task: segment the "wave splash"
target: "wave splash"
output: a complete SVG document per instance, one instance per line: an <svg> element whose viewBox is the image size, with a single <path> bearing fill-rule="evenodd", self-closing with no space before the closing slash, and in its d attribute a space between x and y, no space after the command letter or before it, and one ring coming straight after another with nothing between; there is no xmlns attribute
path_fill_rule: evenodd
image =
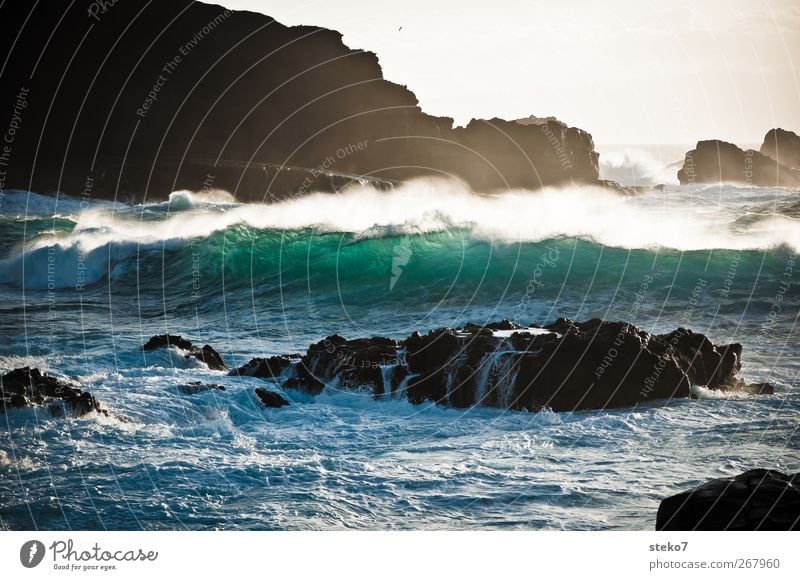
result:
<svg viewBox="0 0 800 580"><path fill-rule="evenodd" d="M554 240L575 239L609 248L652 251L664 249L683 252L704 250L765 251L781 247L800 251L800 221L792 212L781 212L779 207L791 207L793 193L770 190L764 199L755 199L752 190L731 188L723 195L715 188L694 189L678 188L636 196L623 196L595 187L573 187L486 195L474 193L451 181L417 180L387 192L359 184L338 195L318 193L270 205L238 204L224 192L208 194L175 191L168 202L131 207L100 205L81 210L61 220L61 227L46 227L47 219L26 231L27 240L2 238L5 256L0 262L0 283L42 288L90 284L119 275L130 267L140 268L154 257L164 267L166 254L189 248L219 251L228 256L245 253L268 262L277 259L288 241L318 244L325 235L339 234L329 251L340 252L341 245L380 239L409 253L414 245L439 240L443 250L479 244L502 251L514 244L536 244Z"/></svg>

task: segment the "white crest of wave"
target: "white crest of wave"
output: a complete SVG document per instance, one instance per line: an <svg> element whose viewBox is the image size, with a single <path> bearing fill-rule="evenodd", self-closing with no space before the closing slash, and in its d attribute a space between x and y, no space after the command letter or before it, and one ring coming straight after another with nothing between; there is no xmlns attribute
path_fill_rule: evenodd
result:
<svg viewBox="0 0 800 580"><path fill-rule="evenodd" d="M733 225L744 209L732 201L722 205L717 194L690 196L681 191L654 192L638 196L623 196L603 188L587 186L543 189L535 192L520 190L491 195L475 194L454 181L422 179L407 183L389 192L378 191L368 186L355 186L338 195L315 194L269 206L243 206L227 213L224 220L232 224L240 221L257 228L296 229L314 227L327 231L356 233L363 236L438 231L455 227L469 228L476 239L501 243L534 242L560 237L582 237L604 245L629 249L661 247L687 251L710 249L764 249L784 245L800 249L800 223L784 216L775 215L742 227Z"/></svg>
<svg viewBox="0 0 800 580"><path fill-rule="evenodd" d="M170 193L167 204L172 211L196 207L206 205L213 205L234 204L235 200L234 196L225 190L217 189L210 189L199 192L195 192L187 190L180 190Z"/></svg>
<svg viewBox="0 0 800 580"><path fill-rule="evenodd" d="M77 216L75 229L67 234L43 235L27 243L23 252L0 261L0 282L19 283L24 261L26 282L34 287L46 287L48 260L59 268L57 278L75 279L77 262L82 262L86 284L113 274L114 264L135 256L142 249L159 249L183 244L187 239L202 238L240 223L261 230L294 230L313 228L325 232L344 232L366 237L424 233L458 227L469 229L476 240L501 243L533 242L562 237L580 237L608 246L630 249L668 248L685 251L713 249L766 249L783 245L800 250L800 221L776 213L742 225L735 222L746 210L733 190L727 200L716 190L691 192L683 188L627 197L599 187L546 188L535 192L521 190L491 195L475 194L454 181L422 179L406 183L390 191L379 191L368 185L356 185L338 194L315 193L269 205L230 203L230 197L217 197L224 205L216 205L192 192L178 192L170 200L179 200L162 215L144 219L141 213L101 208L88 209Z"/></svg>
<svg viewBox="0 0 800 580"><path fill-rule="evenodd" d="M601 178L616 181L625 185L651 186L661 184L674 185L678 184L677 172L678 168L666 163L650 152L640 149L627 149L619 151L601 152L599 161Z"/></svg>

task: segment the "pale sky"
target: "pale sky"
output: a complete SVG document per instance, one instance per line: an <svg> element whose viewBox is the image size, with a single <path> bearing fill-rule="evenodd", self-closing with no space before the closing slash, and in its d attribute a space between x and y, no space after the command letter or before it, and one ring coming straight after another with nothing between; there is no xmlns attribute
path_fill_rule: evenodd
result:
<svg viewBox="0 0 800 580"><path fill-rule="evenodd" d="M569 124L588 130L599 144L693 143L700 139L719 138L741 144L760 144L767 130L777 125L800 133L800 8L799 0L438 0L370 1L329 0L221 0L226 7L263 12L288 25L306 24L338 29L349 47L367 49L377 53L386 78L409 87L417 95L424 112L454 117L459 125L473 118L555 116Z"/></svg>

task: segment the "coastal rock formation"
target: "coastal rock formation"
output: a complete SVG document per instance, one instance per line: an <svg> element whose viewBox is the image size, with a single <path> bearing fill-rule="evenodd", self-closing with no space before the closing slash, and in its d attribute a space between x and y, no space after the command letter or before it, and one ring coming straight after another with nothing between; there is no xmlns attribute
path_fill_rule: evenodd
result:
<svg viewBox="0 0 800 580"><path fill-rule="evenodd" d="M690 490L663 500L658 509L656 529L670 531L770 530L774 531L800 530L800 474L788 475L772 470L754 469L734 477L715 479Z"/></svg>
<svg viewBox="0 0 800 580"><path fill-rule="evenodd" d="M15 369L0 377L0 411L5 412L10 409L37 406L45 406L53 416L82 416L92 412L108 414L100 405L91 394L43 373L37 368L24 367Z"/></svg>
<svg viewBox="0 0 800 580"><path fill-rule="evenodd" d="M591 135L552 118L472 120L466 127L454 127L453 119L424 114L412 90L384 79L376 54L344 46L340 32L313 26L286 26L267 16L188 0L163 0L153 3L52 0L46 4L9 0L0 5L0 48L6 57L0 113L15 129L0 188L29 188L40 193L62 191L85 198L162 199L176 189L226 189L242 201L270 201L311 191L337 191L351 182L368 180L380 187L419 176L451 176L480 191L538 187L575 181L595 183L598 178L598 158Z"/></svg>
<svg viewBox="0 0 800 580"><path fill-rule="evenodd" d="M686 153L683 166L678 172L678 178L681 184L730 182L762 187L782 187L793 188L800 187L800 171L779 163L774 159L754 150L743 150L733 144L717 140L697 142L696 148Z"/></svg>
<svg viewBox="0 0 800 580"><path fill-rule="evenodd" d="M185 352L185 358L193 357L203 362L212 370L226 370L228 368L221 355L209 345L204 345L202 348L194 346L191 342L178 335L172 335L171 334L152 336L142 347L144 351L149 351L170 346L173 346Z"/></svg>
<svg viewBox="0 0 800 580"><path fill-rule="evenodd" d="M760 148L761 153L775 160L782 165L797 169L800 169L800 136L793 132L779 128L775 128L768 131Z"/></svg>
<svg viewBox="0 0 800 580"><path fill-rule="evenodd" d="M714 345L706 336L681 328L665 335L652 335L625 322L608 322L596 319L581 323L560 319L544 328L523 328L508 321L483 325L470 324L460 329L439 328L424 335L416 332L401 342L382 337L348 340L336 334L310 346L301 359L282 359L281 371L261 374L277 380L284 389L297 389L315 396L325 388L361 392L373 397L405 397L414 404L426 401L462 408L474 405L532 411L548 408L563 411L633 406L645 401L692 396L692 386L765 394L773 392L770 384L747 385L737 374L741 367L742 345ZM248 367L263 365L263 359L253 359Z"/></svg>
<svg viewBox="0 0 800 580"><path fill-rule="evenodd" d="M268 408L278 408L289 405L291 404L284 396L279 393L262 388L256 388L255 393L258 397L263 405Z"/></svg>
<svg viewBox="0 0 800 580"><path fill-rule="evenodd" d="M301 357L299 355L282 355L266 358L254 358L244 365L236 369L231 370L229 375L236 376L248 376L277 379L294 362Z"/></svg>

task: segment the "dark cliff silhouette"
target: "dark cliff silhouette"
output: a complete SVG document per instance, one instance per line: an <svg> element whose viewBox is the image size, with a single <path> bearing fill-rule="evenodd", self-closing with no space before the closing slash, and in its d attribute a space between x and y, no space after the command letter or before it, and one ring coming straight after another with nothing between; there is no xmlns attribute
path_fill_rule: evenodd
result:
<svg viewBox="0 0 800 580"><path fill-rule="evenodd" d="M762 187L778 187L795 188L800 187L800 171L791 168L760 152L753 150L743 150L734 144L717 140L699 141L695 148L687 153L682 167L678 172L678 178L681 184L730 182Z"/></svg>
<svg viewBox="0 0 800 580"><path fill-rule="evenodd" d="M481 191L560 184L571 181L597 183L597 154L590 134L550 118L537 121L474 120L465 128L453 128L453 119L423 114L413 91L384 79L376 54L345 47L339 32L311 26L287 27L266 16L185 0L163 0L139 3L54 0L34 5L24 0L10 0L0 6L0 43L5 60L0 75L0 132L13 126L13 136L4 154L0 187L27 189L44 193L58 191L95 197L163 197L175 189L225 188L244 200L267 200L312 190L333 191L362 175L380 184L429 175L450 175Z"/></svg>

